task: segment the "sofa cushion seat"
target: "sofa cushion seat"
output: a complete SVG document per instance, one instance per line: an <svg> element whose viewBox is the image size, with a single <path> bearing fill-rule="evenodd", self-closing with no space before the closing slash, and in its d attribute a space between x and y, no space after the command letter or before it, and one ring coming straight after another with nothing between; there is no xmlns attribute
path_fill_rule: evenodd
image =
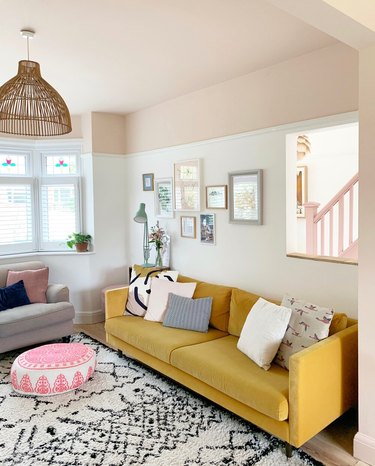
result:
<svg viewBox="0 0 375 466"><path fill-rule="evenodd" d="M57 303L38 303L21 306L0 312L0 337L8 337L22 333L47 327L62 322L68 321L73 319L75 314L74 308L72 304L68 302L59 302Z"/></svg>
<svg viewBox="0 0 375 466"><path fill-rule="evenodd" d="M288 414L289 376L288 371L274 364L266 371L258 366L245 355L237 349L238 338L230 335L219 339L184 348L175 349L171 356L171 364L181 370L204 382L229 396L274 419L280 421L287 420Z"/></svg>
<svg viewBox="0 0 375 466"><path fill-rule="evenodd" d="M187 330L164 327L161 322L148 321L136 316L120 316L105 320L105 328L108 333L137 348L169 364L171 352L178 348L198 344L226 336L227 334L216 329L210 328L207 333L203 333Z"/></svg>

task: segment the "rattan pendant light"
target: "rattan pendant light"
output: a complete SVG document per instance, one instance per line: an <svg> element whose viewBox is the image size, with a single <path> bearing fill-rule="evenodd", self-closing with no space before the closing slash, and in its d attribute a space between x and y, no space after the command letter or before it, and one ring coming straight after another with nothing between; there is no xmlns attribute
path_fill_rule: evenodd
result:
<svg viewBox="0 0 375 466"><path fill-rule="evenodd" d="M39 63L29 60L29 39L33 38L35 31L27 30L22 30L21 35L27 39L27 60L19 60L18 74L0 87L0 132L17 135L46 137L51 136L56 136L68 133L72 131L70 114L67 106L57 91L42 78Z"/></svg>

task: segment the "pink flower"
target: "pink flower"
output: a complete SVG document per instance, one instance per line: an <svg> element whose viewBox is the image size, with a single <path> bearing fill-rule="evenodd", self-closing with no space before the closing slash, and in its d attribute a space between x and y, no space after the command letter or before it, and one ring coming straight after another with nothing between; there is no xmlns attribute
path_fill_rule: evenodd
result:
<svg viewBox="0 0 375 466"><path fill-rule="evenodd" d="M159 222L157 222L156 226L151 227L151 230L149 234L149 242L155 244L156 249L162 249L166 238L166 234L164 229L159 226Z"/></svg>

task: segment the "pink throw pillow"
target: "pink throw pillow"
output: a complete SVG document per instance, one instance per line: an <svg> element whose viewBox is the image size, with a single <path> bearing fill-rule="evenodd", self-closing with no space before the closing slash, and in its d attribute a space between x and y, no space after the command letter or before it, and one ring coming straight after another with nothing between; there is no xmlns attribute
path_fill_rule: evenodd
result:
<svg viewBox="0 0 375 466"><path fill-rule="evenodd" d="M46 292L48 285L48 281L49 271L48 266L44 268L35 270L13 271L9 270L8 272L7 281L6 285L8 286L13 284L23 279L27 295L31 303L46 303Z"/></svg>

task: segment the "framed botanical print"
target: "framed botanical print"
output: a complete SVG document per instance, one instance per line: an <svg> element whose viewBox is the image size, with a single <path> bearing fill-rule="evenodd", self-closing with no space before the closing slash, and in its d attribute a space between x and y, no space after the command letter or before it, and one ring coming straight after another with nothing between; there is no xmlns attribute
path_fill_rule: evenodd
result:
<svg viewBox="0 0 375 466"><path fill-rule="evenodd" d="M200 179L200 159L193 159L180 162L174 164L174 195L175 211L200 211L200 200L201 196Z"/></svg>
<svg viewBox="0 0 375 466"><path fill-rule="evenodd" d="M257 170L251 170L232 173L229 173L229 217L231 223L249 224L262 225L262 185L263 171L259 169Z"/></svg>
<svg viewBox="0 0 375 466"><path fill-rule="evenodd" d="M214 186L206 186L206 209L227 209L227 185L218 185Z"/></svg>
<svg viewBox="0 0 375 466"><path fill-rule="evenodd" d="M157 217L162 218L174 218L173 201L173 178L163 178L161 179L155 179L155 213Z"/></svg>

